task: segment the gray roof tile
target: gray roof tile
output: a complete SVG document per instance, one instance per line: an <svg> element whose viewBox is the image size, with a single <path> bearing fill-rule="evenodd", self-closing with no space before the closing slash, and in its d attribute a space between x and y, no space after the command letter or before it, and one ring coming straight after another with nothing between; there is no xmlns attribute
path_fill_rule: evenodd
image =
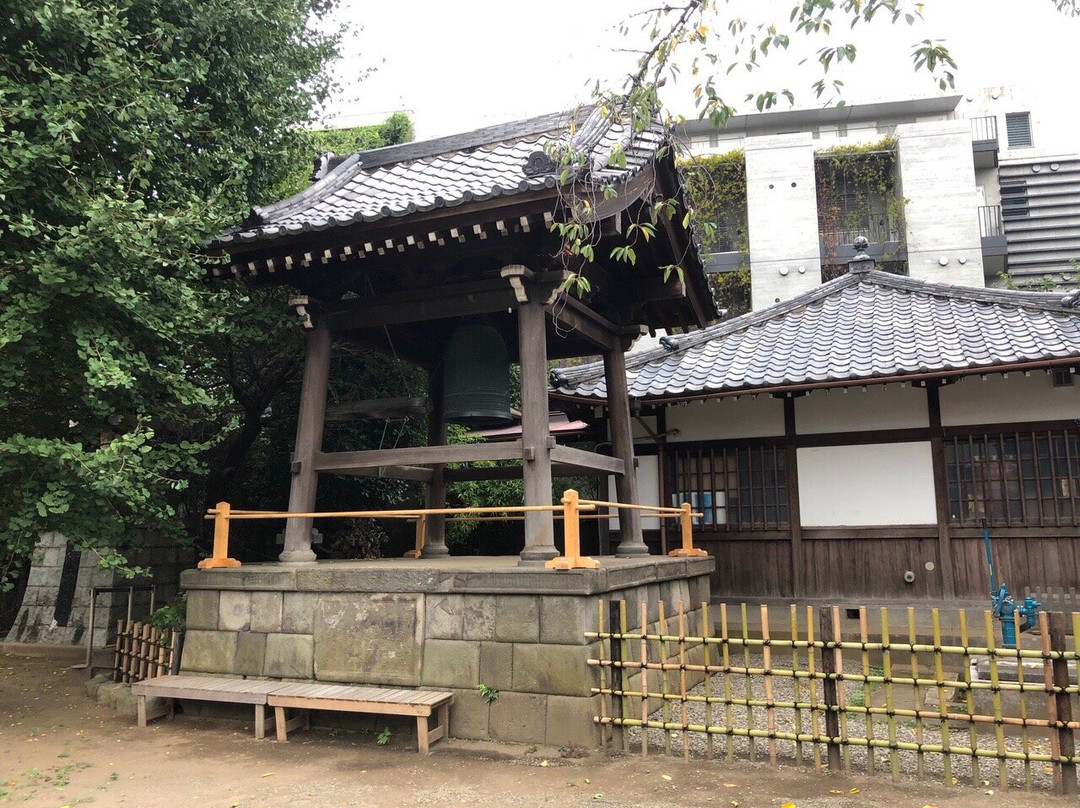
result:
<svg viewBox="0 0 1080 808"><path fill-rule="evenodd" d="M573 149L590 154L589 173L593 181L617 183L631 179L652 160L667 137L659 123L631 137L626 127L603 120L598 111L585 110L577 113L567 112L482 129L460 135L373 150L350 156L301 193L275 204L254 209L246 222L221 234L210 246L222 247L271 240L296 233L321 230L340 225L405 216L434 209L554 187L558 179L553 173L526 172L526 162L552 142L568 141ZM622 146L626 159L625 169L606 166L606 160L617 143ZM571 121L579 122L571 136Z"/></svg>
<svg viewBox="0 0 1080 808"><path fill-rule="evenodd" d="M1019 362L1080 358L1080 312L1058 294L959 287L927 282L876 271L845 275L789 301L678 337L676 350L657 348L627 357L632 398L677 397L819 382L855 382L918 373L969 369L975 370ZM605 398L606 390L602 362L553 371L554 391L579 398Z"/></svg>

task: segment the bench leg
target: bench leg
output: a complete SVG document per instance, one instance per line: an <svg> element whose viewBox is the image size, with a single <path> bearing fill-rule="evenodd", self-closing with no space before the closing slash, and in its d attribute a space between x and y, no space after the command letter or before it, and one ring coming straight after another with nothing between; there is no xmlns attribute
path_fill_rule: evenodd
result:
<svg viewBox="0 0 1080 808"><path fill-rule="evenodd" d="M265 738L267 731L273 729L276 723L274 715L270 713L269 708L265 705L255 704L255 738L260 740Z"/></svg>
<svg viewBox="0 0 1080 808"><path fill-rule="evenodd" d="M421 754L429 754L429 741L428 716L416 716L417 725L418 749Z"/></svg>
<svg viewBox="0 0 1080 808"><path fill-rule="evenodd" d="M137 697L137 710L138 726L142 728L146 727L149 721L165 716L172 718L174 714L175 706L175 700L170 698L166 698L163 705L152 709L148 709L147 704L147 696L141 695Z"/></svg>
<svg viewBox="0 0 1080 808"><path fill-rule="evenodd" d="M283 742L287 741L288 723L285 717L285 707L274 707L275 716L276 736L278 741Z"/></svg>
<svg viewBox="0 0 1080 808"><path fill-rule="evenodd" d="M147 716L146 695L138 695L137 710L138 725L141 729L147 727Z"/></svg>

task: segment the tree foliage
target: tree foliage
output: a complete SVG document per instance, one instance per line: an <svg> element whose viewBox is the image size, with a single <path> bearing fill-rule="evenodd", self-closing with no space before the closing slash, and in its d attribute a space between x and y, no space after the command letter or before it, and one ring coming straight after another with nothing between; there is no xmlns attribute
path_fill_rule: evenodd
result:
<svg viewBox="0 0 1080 808"><path fill-rule="evenodd" d="M0 43L0 290L4 297L0 330L0 579L27 556L40 529L59 530L118 566L124 559L112 552L142 528L178 531L182 491L197 472L205 452L229 425L222 395L221 358L207 348L209 337L220 337L247 308L243 292L204 283L206 268L194 247L282 182L305 136L300 128L329 89L324 71L336 42L309 25L328 10L332 0L33 0L4 6Z"/></svg>

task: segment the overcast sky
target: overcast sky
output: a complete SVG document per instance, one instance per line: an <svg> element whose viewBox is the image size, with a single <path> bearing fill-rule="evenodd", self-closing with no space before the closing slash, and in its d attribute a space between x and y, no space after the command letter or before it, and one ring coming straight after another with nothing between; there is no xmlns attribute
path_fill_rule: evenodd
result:
<svg viewBox="0 0 1080 808"><path fill-rule="evenodd" d="M616 52L632 44L616 29L632 10L650 6L646 0L546 0L541 5L489 0L396 3L343 0L338 20L353 26L338 73L342 87L325 117L332 126L376 123L398 109L413 116L419 138L429 138L562 109L588 99L592 82L625 76L634 66L634 54ZM960 64L958 87L961 91L1005 84L1040 87L1070 109L1080 100L1076 86L1080 22L1055 11L1050 0L926 0L923 21L912 27L882 22L841 33L845 40L859 43L856 65L842 72L847 102L940 94L935 85L910 69L911 44L924 38L944 39ZM821 45L772 63L761 79L772 87L789 86L796 91L798 107L816 104L808 85L818 75L797 62ZM689 77L665 89L670 110L694 117ZM792 0L735 0L730 5L750 18L763 19L762 8L790 9ZM744 76L720 82L729 103L740 103L749 86Z"/></svg>

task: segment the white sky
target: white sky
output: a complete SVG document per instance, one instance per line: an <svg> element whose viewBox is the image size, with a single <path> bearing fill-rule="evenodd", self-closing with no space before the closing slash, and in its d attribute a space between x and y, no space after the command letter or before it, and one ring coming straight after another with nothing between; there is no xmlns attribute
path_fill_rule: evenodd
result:
<svg viewBox="0 0 1080 808"><path fill-rule="evenodd" d="M616 29L632 10L653 5L646 0L546 0L541 4L488 0L395 3L343 0L338 19L357 28L345 41L345 56L337 72L343 86L324 116L329 125L375 124L397 109L411 113L420 140L568 108L587 99L594 80L621 77L634 68L634 54L614 52L629 45ZM860 46L857 62L842 72L847 103L939 94L937 86L910 68L910 45L925 38L944 39L959 63L958 91L1008 84L1040 88L1065 109L1079 106L1076 84L1077 51L1080 47L1080 21L1055 12L1050 0L926 0L923 20L912 27L882 21L839 34ZM766 60L765 82L771 90L789 85L796 93L796 106L813 106L817 103L807 87L818 75L812 66L798 67L798 59L814 53L820 42L795 56ZM794 0L732 0L731 7L750 19L761 20L770 12L783 18ZM689 92L694 82L688 76L665 90L665 100L673 112L696 116ZM739 106L748 88L745 75L717 80L729 102Z"/></svg>

